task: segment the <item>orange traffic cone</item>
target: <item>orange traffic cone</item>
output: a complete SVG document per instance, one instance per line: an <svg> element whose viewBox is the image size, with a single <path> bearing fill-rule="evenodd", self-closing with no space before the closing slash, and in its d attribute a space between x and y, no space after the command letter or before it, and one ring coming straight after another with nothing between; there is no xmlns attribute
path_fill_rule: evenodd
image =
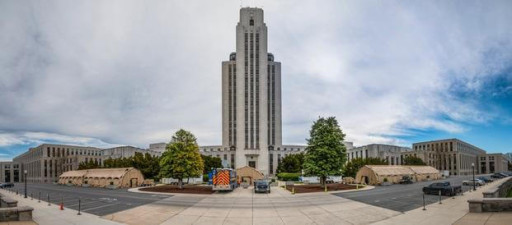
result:
<svg viewBox="0 0 512 225"><path fill-rule="evenodd" d="M60 210L64 210L63 205L63 203L61 203L60 206Z"/></svg>

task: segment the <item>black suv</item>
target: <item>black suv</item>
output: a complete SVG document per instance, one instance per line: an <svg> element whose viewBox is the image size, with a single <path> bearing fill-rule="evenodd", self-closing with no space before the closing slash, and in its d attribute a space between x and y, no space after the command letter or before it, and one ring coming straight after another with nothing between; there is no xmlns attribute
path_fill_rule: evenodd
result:
<svg viewBox="0 0 512 225"><path fill-rule="evenodd" d="M271 192L270 187L270 182L267 180L258 180L254 182L254 192L257 193L269 193Z"/></svg>

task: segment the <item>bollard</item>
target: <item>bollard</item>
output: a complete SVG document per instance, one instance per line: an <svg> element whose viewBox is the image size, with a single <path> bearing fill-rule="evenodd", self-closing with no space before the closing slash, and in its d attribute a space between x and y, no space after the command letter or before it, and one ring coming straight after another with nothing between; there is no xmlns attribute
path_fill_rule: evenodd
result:
<svg viewBox="0 0 512 225"><path fill-rule="evenodd" d="M40 203L41 197L41 192L39 192L38 203Z"/></svg>
<svg viewBox="0 0 512 225"><path fill-rule="evenodd" d="M423 210L426 210L425 203L425 193L423 193Z"/></svg>
<svg viewBox="0 0 512 225"><path fill-rule="evenodd" d="M80 211L81 209L81 200L79 197L78 202L78 211L77 215L81 215Z"/></svg>
<svg viewBox="0 0 512 225"><path fill-rule="evenodd" d="M439 204L442 204L441 197L441 189L439 192Z"/></svg>
<svg viewBox="0 0 512 225"><path fill-rule="evenodd" d="M18 189L16 189L16 195L18 195L19 191L18 193Z"/></svg>
<svg viewBox="0 0 512 225"><path fill-rule="evenodd" d="M357 183L356 185L356 190L360 189L359 188L359 185Z"/></svg>
<svg viewBox="0 0 512 225"><path fill-rule="evenodd" d="M292 188L292 194L295 194L294 187L293 185Z"/></svg>
<svg viewBox="0 0 512 225"><path fill-rule="evenodd" d="M327 192L327 184L325 184L324 188L324 192Z"/></svg>
<svg viewBox="0 0 512 225"><path fill-rule="evenodd" d="M31 200L33 200L33 193L30 193Z"/></svg>
<svg viewBox="0 0 512 225"><path fill-rule="evenodd" d="M63 203L63 197L61 196L60 210L64 210Z"/></svg>
<svg viewBox="0 0 512 225"><path fill-rule="evenodd" d="M50 201L50 197L48 192L47 197L48 206L52 205L51 204Z"/></svg>

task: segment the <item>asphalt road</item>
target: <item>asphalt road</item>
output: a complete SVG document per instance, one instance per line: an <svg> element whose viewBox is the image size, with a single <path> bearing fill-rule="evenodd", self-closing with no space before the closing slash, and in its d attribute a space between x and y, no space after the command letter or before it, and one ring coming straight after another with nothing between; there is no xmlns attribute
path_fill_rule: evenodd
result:
<svg viewBox="0 0 512 225"><path fill-rule="evenodd" d="M28 183L28 199L32 193L34 199L39 199L39 193L41 193L41 204L47 204L47 197L49 193L51 203L58 205L63 201L65 208L78 209L78 199L81 198L81 211L101 216L121 211L161 200L170 197L169 195L147 194L129 192L125 189L119 189L113 190L102 188L87 188L49 184L37 184ZM17 183L12 190L18 190L20 194L24 193L24 183Z"/></svg>
<svg viewBox="0 0 512 225"><path fill-rule="evenodd" d="M422 189L423 187L435 182L449 181L453 185L461 185L463 180L467 180L473 178L470 176L453 176L444 180L423 182L418 182L411 184L396 184L389 186L377 186L373 189L365 191L338 193L332 195L334 195L368 204L393 210L403 212L415 209L423 206L423 202L422 198L423 194ZM425 195L425 201L427 205L433 203L439 202L439 196L435 195ZM473 186L462 186L463 191L468 191ZM450 198L447 196L442 196L442 199ZM475 177L481 176L479 175Z"/></svg>

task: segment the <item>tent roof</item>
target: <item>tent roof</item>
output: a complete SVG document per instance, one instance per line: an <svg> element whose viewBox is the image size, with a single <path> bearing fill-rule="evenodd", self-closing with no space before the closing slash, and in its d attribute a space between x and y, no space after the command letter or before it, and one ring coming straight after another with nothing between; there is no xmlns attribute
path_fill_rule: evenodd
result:
<svg viewBox="0 0 512 225"><path fill-rule="evenodd" d="M135 169L132 167L128 167L130 168L114 168L94 169L84 170L68 171L62 174L60 177L76 177L97 178L121 178L129 171Z"/></svg>
<svg viewBox="0 0 512 225"><path fill-rule="evenodd" d="M409 166L409 168L417 174L429 174L438 173L440 172L436 169L430 166Z"/></svg>
<svg viewBox="0 0 512 225"><path fill-rule="evenodd" d="M365 167L367 167L372 170L378 175L411 175L415 173L410 169L406 167L400 166L377 165L368 165Z"/></svg>

